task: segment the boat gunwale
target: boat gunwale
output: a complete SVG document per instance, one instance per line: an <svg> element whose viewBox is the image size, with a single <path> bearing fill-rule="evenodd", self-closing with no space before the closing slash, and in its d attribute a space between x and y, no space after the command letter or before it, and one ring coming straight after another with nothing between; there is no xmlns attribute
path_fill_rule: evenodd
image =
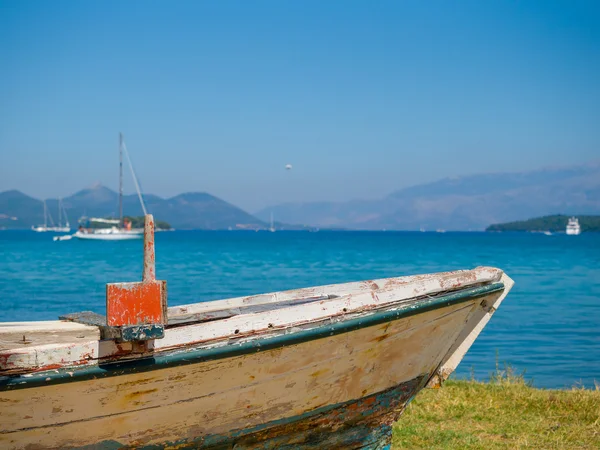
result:
<svg viewBox="0 0 600 450"><path fill-rule="evenodd" d="M368 280L329 284L307 288L303 288L222 299L198 302L168 307L169 325L195 322L189 318L197 314L208 314L220 312L224 310L252 306L263 306L281 303L313 299L318 301L320 297L331 296L338 298L350 294L357 294L369 292L380 292L393 290L401 286L407 286L411 284L436 280L442 281L448 278L455 278L474 273L483 275L487 271L495 273L488 278L476 279L475 283L486 282L493 280L496 272L502 272L496 268L485 266L479 266L475 268L397 277L373 279Z"/></svg>
<svg viewBox="0 0 600 450"><path fill-rule="evenodd" d="M506 289L502 281L481 286L454 291L446 295L425 298L408 304L394 305L382 310L377 310L360 316L290 333L258 337L250 340L205 348L191 345L189 349L181 348L170 350L153 356L125 361L113 361L102 364L81 367L71 366L25 374L0 376L0 392L10 390L30 388L152 371L166 368L199 363L233 357L290 346L349 332L442 308L468 302Z"/></svg>

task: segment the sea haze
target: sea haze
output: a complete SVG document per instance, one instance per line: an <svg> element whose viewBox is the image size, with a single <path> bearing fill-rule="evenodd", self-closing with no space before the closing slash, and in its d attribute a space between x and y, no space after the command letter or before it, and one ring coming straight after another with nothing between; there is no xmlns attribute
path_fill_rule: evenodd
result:
<svg viewBox="0 0 600 450"><path fill-rule="evenodd" d="M581 215L586 214L600 214L600 161L577 166L543 169L524 172L476 174L442 179L434 182L407 187L396 191L380 199L358 200L343 202L318 202L288 203L269 207L256 212L255 216L266 221L271 214L284 223L295 223L321 227L342 227L350 229L377 230L418 230L422 228L429 230L443 229L450 230L483 230L492 224L527 219L532 217L559 214ZM401 173L397 181L401 184Z"/></svg>
<svg viewBox="0 0 600 450"><path fill-rule="evenodd" d="M169 305L177 305L244 295L350 281L470 268L482 265L500 267L516 281L515 286L460 365L457 376L485 378L494 370L496 361L509 363L518 371L524 371L536 386L551 388L570 387L579 382L590 388L600 377L600 233L589 233L575 236L522 233L321 232L175 231L156 234L157 277L168 281ZM90 310L104 314L105 283L140 280L142 268L142 241L105 242L64 241L54 243L49 233L0 230L0 321L52 320L65 313Z"/></svg>

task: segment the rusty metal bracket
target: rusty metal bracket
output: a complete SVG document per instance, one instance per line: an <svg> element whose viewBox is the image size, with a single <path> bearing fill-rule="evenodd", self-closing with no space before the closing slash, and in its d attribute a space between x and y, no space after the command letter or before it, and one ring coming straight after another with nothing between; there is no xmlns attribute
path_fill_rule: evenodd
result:
<svg viewBox="0 0 600 450"><path fill-rule="evenodd" d="M89 311L69 314L58 317L62 319L98 327L101 335L101 339L114 339L120 341L144 341L163 338L165 327L167 323L167 292L166 281L155 280L154 218L149 213L145 217L144 240L144 262L142 282L116 283L110 283L106 285L106 305L107 315L105 316Z"/></svg>

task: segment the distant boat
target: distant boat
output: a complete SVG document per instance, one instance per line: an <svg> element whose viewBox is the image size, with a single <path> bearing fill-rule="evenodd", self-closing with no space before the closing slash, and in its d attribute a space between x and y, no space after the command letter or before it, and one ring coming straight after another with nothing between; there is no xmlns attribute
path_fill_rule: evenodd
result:
<svg viewBox="0 0 600 450"><path fill-rule="evenodd" d="M121 133L119 135L119 219L91 218L87 220L88 227L80 226L79 229L73 236L79 239L86 240L95 240L112 241L121 240L142 239L143 229L132 229L130 224L123 216L123 149L125 152L134 183L144 215L148 214L147 213L137 178L135 173ZM113 225L109 227L99 227L98 224Z"/></svg>
<svg viewBox="0 0 600 450"><path fill-rule="evenodd" d="M113 227L101 228L82 228L76 232L73 236L79 239L90 240L122 240L141 239L142 237L143 230L139 229L131 229L131 223L126 219L123 220L123 227L119 226L122 222L118 219L89 218L87 221L88 225L101 223L104 224L113 224Z"/></svg>
<svg viewBox="0 0 600 450"><path fill-rule="evenodd" d="M271 232L275 232L276 230L274 226L273 215L272 211L271 213L270 218L270 224L269 231Z"/></svg>
<svg viewBox="0 0 600 450"><path fill-rule="evenodd" d="M61 241L68 240L72 239L73 235L61 235L57 236L54 236L53 239L55 241Z"/></svg>
<svg viewBox="0 0 600 450"><path fill-rule="evenodd" d="M167 281L155 280L155 255L151 216L146 220L143 281L106 284L106 315L90 312L68 314L56 321L0 323L0 394L1 398L0 447L18 449L43 448L117 448L278 449L390 449L393 425L413 397L424 387L439 387L453 372L514 284L502 270L490 267L330 285L178 306L167 307Z"/></svg>
<svg viewBox="0 0 600 450"><path fill-rule="evenodd" d="M45 200L43 200L43 204L44 224L36 227L32 227L32 230L38 232L63 232L67 233L70 232L70 226L68 218L61 199L59 197L58 202L58 226L55 226L52 216L48 210L47 205ZM63 214L66 222L65 226L62 225L62 220ZM50 222L51 226L48 226L48 221Z"/></svg>
<svg viewBox="0 0 600 450"><path fill-rule="evenodd" d="M545 231L542 233L548 236L552 235L553 234L549 231Z"/></svg>
<svg viewBox="0 0 600 450"><path fill-rule="evenodd" d="M437 229L436 232L439 233L444 233L447 231L444 229Z"/></svg>
<svg viewBox="0 0 600 450"><path fill-rule="evenodd" d="M569 235L578 235L582 232L581 231L580 225L577 218L575 217L571 217L568 221L568 223L566 227L566 234Z"/></svg>

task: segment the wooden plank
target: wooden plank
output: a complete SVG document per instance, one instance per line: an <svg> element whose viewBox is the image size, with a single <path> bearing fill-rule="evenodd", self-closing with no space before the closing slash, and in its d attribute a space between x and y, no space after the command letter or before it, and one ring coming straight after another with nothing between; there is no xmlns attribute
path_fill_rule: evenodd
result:
<svg viewBox="0 0 600 450"><path fill-rule="evenodd" d="M430 285L432 281L437 284L432 293L450 289L464 287L480 283L498 281L502 273L500 269L488 267L479 267L472 270L463 270L430 274L371 280L306 288L206 302L177 306L168 308L168 316L169 324L190 323L196 321L202 321L209 317L215 318L232 317L224 311L251 306L268 305L283 303L292 305L296 302L305 302L305 299L318 298L329 296L331 298L344 296L357 293L391 291L413 284L421 285L425 284Z"/></svg>
<svg viewBox="0 0 600 450"><path fill-rule="evenodd" d="M195 323L200 323L215 320L228 318L243 314L252 314L285 308L287 307L301 305L340 297L335 295L330 294L328 295L316 296L304 298L295 298L291 300L283 300L273 303L269 302L263 303L258 303L249 305L209 311L201 311L189 314L179 314L168 317L168 325L177 325Z"/></svg>
<svg viewBox="0 0 600 450"><path fill-rule="evenodd" d="M37 322L12 322L0 323L0 351L21 348L33 347L50 343L57 344L89 341L100 338L100 334L97 327L80 324L67 321L39 321Z"/></svg>

